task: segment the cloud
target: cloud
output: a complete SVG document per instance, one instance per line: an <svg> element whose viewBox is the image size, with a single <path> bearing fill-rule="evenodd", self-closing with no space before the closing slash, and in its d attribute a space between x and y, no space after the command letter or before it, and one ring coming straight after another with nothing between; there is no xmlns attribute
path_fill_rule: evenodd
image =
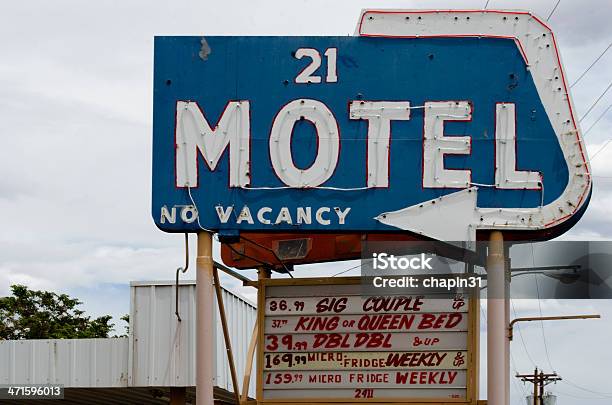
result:
<svg viewBox="0 0 612 405"><path fill-rule="evenodd" d="M372 1L222 1L210 6L202 2L145 0L88 2L74 0L36 1L4 3L0 20L0 55L0 140L0 295L7 293L9 284L23 283L35 288L75 293L95 316L108 311L116 316L127 312L129 297L125 287L130 280L171 279L183 259L182 237L158 232L150 217L153 35L352 35L361 8L372 7ZM603 50L612 35L612 25L608 21L612 3L591 0L578 2L562 1L551 21L571 84ZM611 361L607 344L611 331L605 322L595 323L546 325L554 365L579 384L590 387L605 387ZM563 238L612 238L612 144L593 160L594 185L593 200L582 221ZM572 90L578 115L582 116L610 81L611 51ZM376 8L481 8L486 1L377 1ZM490 0L489 8L527 8L546 18L555 1ZM609 139L612 128L612 114L608 114L588 134L589 153L594 153ZM296 276L330 275L349 268L355 264L346 262L298 267ZM525 339L535 347L532 353L543 366L541 332L534 326L525 326ZM582 123L587 129L612 101L612 94L608 94ZM543 304L544 312L563 313L580 309L576 303ZM225 284L255 300L254 289L241 287L237 281L222 275ZM518 347L515 358L524 372L532 366ZM537 308L522 302L519 313L534 313ZM584 359L589 359L589 371L578 375L576 370L584 370ZM580 400L563 399L566 404L581 404ZM581 393L567 386L562 389L570 393ZM593 303L595 311L610 311ZM255 271L246 271L247 276L256 279ZM193 278L193 269L184 278Z"/></svg>

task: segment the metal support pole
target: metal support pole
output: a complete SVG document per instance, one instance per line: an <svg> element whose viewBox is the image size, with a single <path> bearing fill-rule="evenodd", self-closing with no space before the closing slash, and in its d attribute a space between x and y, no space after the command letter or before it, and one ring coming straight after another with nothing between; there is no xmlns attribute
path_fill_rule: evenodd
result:
<svg viewBox="0 0 612 405"><path fill-rule="evenodd" d="M509 340L512 341L514 335L513 328L516 323L521 322L546 321L571 320L599 319L602 317L597 314L592 315L576 315L554 316L528 317L522 317L512 320L509 324L508 332Z"/></svg>
<svg viewBox="0 0 612 405"><path fill-rule="evenodd" d="M505 243L504 246L504 264L505 262L504 271L504 293L505 291L504 300L504 309L505 313L504 324L506 328L504 336L504 369L505 377L504 375L505 387L505 403L510 405L510 381L511 377L510 368L510 341L508 325L510 324L510 302L511 264L509 248L509 244Z"/></svg>
<svg viewBox="0 0 612 405"><path fill-rule="evenodd" d="M259 317L264 317L265 301L265 289L263 285L264 280L271 278L271 271L263 266L258 268L258 285L259 287L257 292L258 314L257 322L259 325L257 332L259 337L257 343L260 348L265 344L261 341L262 337L263 320ZM257 360L256 372L257 378L257 393L256 397L259 402L261 399L261 387L263 387L263 365Z"/></svg>
<svg viewBox="0 0 612 405"><path fill-rule="evenodd" d="M214 296L213 273L212 244L212 234L205 232L199 232L198 237L196 271L197 316L196 321L196 400L198 405L213 405L214 401L213 392L214 370L213 365L215 356L214 347Z"/></svg>
<svg viewBox="0 0 612 405"><path fill-rule="evenodd" d="M487 312L487 392L489 405L509 405L506 401L506 386L509 382L506 378L505 366L506 362L505 358L506 352L505 348L507 331L505 301L506 295L506 283L503 236L500 231L491 231L487 262L487 277L488 283Z"/></svg>

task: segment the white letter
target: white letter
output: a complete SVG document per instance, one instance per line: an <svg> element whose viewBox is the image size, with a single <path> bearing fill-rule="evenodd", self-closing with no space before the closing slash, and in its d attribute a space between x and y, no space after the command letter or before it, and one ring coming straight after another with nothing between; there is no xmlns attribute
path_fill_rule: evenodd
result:
<svg viewBox="0 0 612 405"><path fill-rule="evenodd" d="M326 212L330 212L330 208L326 207L320 207L316 212L315 216L318 223L322 225L329 225L331 221L323 218L323 213Z"/></svg>
<svg viewBox="0 0 612 405"><path fill-rule="evenodd" d="M311 224L311 207L307 207L303 208L304 207L298 207L297 210L297 224L301 224L303 223L307 224Z"/></svg>
<svg viewBox="0 0 612 405"><path fill-rule="evenodd" d="M433 269L429 263L433 258L434 257L426 257L424 253L421 253L421 268L425 269L426 268L430 270L434 270Z"/></svg>
<svg viewBox="0 0 612 405"><path fill-rule="evenodd" d="M190 223L194 222L197 218L198 217L198 213L195 207L193 206L186 206L182 208L180 215L182 220L186 223Z"/></svg>
<svg viewBox="0 0 612 405"><path fill-rule="evenodd" d="M268 207L263 207L258 211L257 216L257 218L260 223L265 224L271 224L271 221L268 219L264 217L264 214L272 211L272 209Z"/></svg>
<svg viewBox="0 0 612 405"><path fill-rule="evenodd" d="M426 102L424 110L423 186L429 188L465 188L469 186L471 174L470 170L444 169L444 156L451 154L470 154L470 136L444 136L444 121L466 121L471 120L471 105L466 101L448 101L446 102Z"/></svg>
<svg viewBox="0 0 612 405"><path fill-rule="evenodd" d="M335 207L334 210L337 214L339 219L339 224L341 225L345 224L345 219L351 209L351 207L347 207L343 212L339 207Z"/></svg>
<svg viewBox="0 0 612 405"><path fill-rule="evenodd" d="M384 270L388 268L388 262L386 261L387 253L379 253L378 256L376 260L381 264L377 266L377 270L378 269Z"/></svg>
<svg viewBox="0 0 612 405"><path fill-rule="evenodd" d="M276 224L280 224L281 222L285 222L288 224L292 224L292 219L290 215L289 211L287 207L282 207L279 213L275 222Z"/></svg>
<svg viewBox="0 0 612 405"><path fill-rule="evenodd" d="M227 223L231 214L233 210L233 206L229 206L225 211L223 207L224 206L216 206L215 208L219 219L223 224Z"/></svg>
<svg viewBox="0 0 612 405"><path fill-rule="evenodd" d="M241 211L236 222L239 224L244 221L246 221L250 224L254 224L254 220L253 219L249 208L245 205Z"/></svg>
<svg viewBox="0 0 612 405"><path fill-rule="evenodd" d="M517 170L516 147L516 112L514 103L498 103L496 106L496 121L495 134L496 160L495 183L497 188L508 189L541 189L542 175L538 172Z"/></svg>
<svg viewBox="0 0 612 405"><path fill-rule="evenodd" d="M163 224L166 223L166 219L169 223L174 224L176 221L176 207L171 207L173 208L169 211L167 207L165 205L161 207L161 218L160 222Z"/></svg>
<svg viewBox="0 0 612 405"><path fill-rule="evenodd" d="M391 124L392 120L410 120L410 102L393 102L385 101L381 102L363 101L354 100L350 102L349 108L350 114L350 119L364 119L368 121L367 142L367 188L385 187L389 187L389 160L390 146Z"/></svg>
<svg viewBox="0 0 612 405"><path fill-rule="evenodd" d="M337 123L332 113L325 104L316 100L303 99L290 102L279 111L272 125L269 144L271 161L274 171L282 182L291 187L317 187L329 179L337 165L340 141ZM294 165L291 153L291 136L296 122L302 118L314 124L318 139L318 148L315 162L308 168L303 170L298 168Z"/></svg>
<svg viewBox="0 0 612 405"><path fill-rule="evenodd" d="M210 170L214 171L222 155L229 145L229 187L243 187L249 185L249 142L250 132L249 101L233 101L228 103L215 128L213 130L196 102L190 102L178 101L176 107L176 131L175 135L176 149L176 187L198 187L197 150L201 152L206 163Z"/></svg>

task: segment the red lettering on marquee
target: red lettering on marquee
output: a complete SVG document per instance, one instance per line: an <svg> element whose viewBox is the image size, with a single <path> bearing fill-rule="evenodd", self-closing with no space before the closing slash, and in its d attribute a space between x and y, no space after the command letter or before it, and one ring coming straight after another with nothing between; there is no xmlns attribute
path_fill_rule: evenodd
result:
<svg viewBox="0 0 612 405"><path fill-rule="evenodd" d="M416 312L420 311L423 304L423 297L410 297L399 296L395 297L370 297L363 302L363 310L367 312L394 312L400 310L404 312Z"/></svg>

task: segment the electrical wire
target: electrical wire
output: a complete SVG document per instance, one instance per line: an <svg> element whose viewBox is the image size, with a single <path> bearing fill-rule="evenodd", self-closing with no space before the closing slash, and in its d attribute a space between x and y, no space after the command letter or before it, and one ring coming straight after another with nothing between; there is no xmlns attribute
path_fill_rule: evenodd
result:
<svg viewBox="0 0 612 405"><path fill-rule="evenodd" d="M516 327L524 349L526 355L529 360L534 367L536 367L536 364L529 352L527 348L526 342L525 342L521 327L517 322L514 327ZM516 318L518 317L517 312L515 308L514 303L512 299L510 299L511 306L515 317Z"/></svg>
<svg viewBox="0 0 612 405"><path fill-rule="evenodd" d="M544 321L540 319L540 323L546 358L549 366L554 372L554 368L552 365L549 354L546 338L544 326ZM541 304L539 284L538 278L538 274L534 274L537 296L538 305L540 317L544 316L543 315ZM535 262L535 252L534 248L533 243L530 244L532 255L531 254L532 262L532 267L536 267Z"/></svg>
<svg viewBox="0 0 612 405"><path fill-rule="evenodd" d="M540 320L540 324L541 328L542 336L547 362L551 370L555 370L551 362L547 342L545 331L544 322L543 320ZM534 274L535 281L538 298L538 304L540 317L544 316L543 315L541 304L540 294L539 289L538 274Z"/></svg>
<svg viewBox="0 0 612 405"><path fill-rule="evenodd" d="M280 259L274 250L258 243L254 241L243 236L239 237L263 249L267 250L273 254L277 260L283 267L288 275L292 278L294 278L284 261ZM200 222L199 211L194 199L191 193L191 187L187 186L188 195L193 206L196 212L196 218L198 226L202 230L210 233L214 233L214 231L207 229L202 226ZM272 267L271 263L266 263L262 261L249 256L236 250L229 243L225 243L234 253L242 256L246 258L254 261L260 264L265 265Z"/></svg>
<svg viewBox="0 0 612 405"><path fill-rule="evenodd" d="M593 128L607 113L612 107L612 104L610 104L604 111L594 122L583 134L583 136L586 136Z"/></svg>
<svg viewBox="0 0 612 405"><path fill-rule="evenodd" d="M262 265L266 265L270 267L272 267L273 266L269 263L264 262L258 259L252 257L244 253L237 251L231 244L227 243L225 245L233 252L237 255L241 256L248 259L256 262Z"/></svg>
<svg viewBox="0 0 612 405"><path fill-rule="evenodd" d="M556 388L555 389L553 393L556 393L564 395L572 398L579 399L585 399L598 401L607 400L609 403L609 397L593 397L579 396L575 394L571 394L566 392L560 391Z"/></svg>
<svg viewBox="0 0 612 405"><path fill-rule="evenodd" d="M597 150L590 158L591 161L601 152L607 147L610 142L612 142L612 139L608 139L600 149Z"/></svg>
<svg viewBox="0 0 612 405"><path fill-rule="evenodd" d="M331 277L335 277L342 274L349 272L349 271L357 268L362 266L362 263L361 263L357 265L344 270L332 275ZM372 260L371 258L370 260Z"/></svg>
<svg viewBox="0 0 612 405"><path fill-rule="evenodd" d="M274 250L258 243L254 241L243 236L240 236L240 238L272 253L276 259L283 267L288 275L292 278L294 278L286 264L278 256ZM214 231L207 229L202 226L200 222L199 211L194 199L191 193L191 187L187 186L188 195L193 206L196 212L196 217L197 223L200 229L210 233L214 233ZM236 251L228 242L227 246L235 253L243 256L248 259L252 260L261 264L267 264L269 267L272 264L266 263Z"/></svg>
<svg viewBox="0 0 612 405"><path fill-rule="evenodd" d="M552 17L555 12L561 1L562 0L558 0L554 7L546 19L546 21L549 21L551 17Z"/></svg>
<svg viewBox="0 0 612 405"><path fill-rule="evenodd" d="M513 386L518 387L519 395L523 396L523 397L527 395L524 385L521 385L514 376L511 376L510 377L514 383ZM516 364L516 362L512 353L512 351L510 351L510 359L512 371L514 372L514 375L518 375ZM518 398L518 403L522 404L521 398Z"/></svg>
<svg viewBox="0 0 612 405"><path fill-rule="evenodd" d="M604 55L612 46L612 41L607 47L594 61L574 82L574 83L570 85L570 89L571 88L579 82L587 73Z"/></svg>
<svg viewBox="0 0 612 405"><path fill-rule="evenodd" d="M189 185L186 187L191 203L195 210L196 220L198 225L201 230L214 234L215 232L211 230L205 228L201 225L200 220L199 211L197 206L192 196L191 192L191 188Z"/></svg>
<svg viewBox="0 0 612 405"><path fill-rule="evenodd" d="M555 388L553 393L556 393L564 395L572 398L579 399L598 400L603 400L608 398L606 397L591 397L579 396L575 394L571 394L566 392L560 391L556 388ZM564 380L560 381L563 382L563 381Z"/></svg>
<svg viewBox="0 0 612 405"><path fill-rule="evenodd" d="M591 393L603 396L606 398L612 398L612 393L605 393L592 390L584 388L576 384L571 382L567 377L563 377L561 381L566 383L578 389ZM541 320L540 322L542 334L546 357L549 366L554 372L554 368L551 362L546 338L544 325L544 321ZM538 279L538 275L534 274L536 288L538 300L538 304L540 316L542 316L542 310L540 296L539 284ZM534 268L535 266L535 252L532 244L531 243L532 257L532 262Z"/></svg>
<svg viewBox="0 0 612 405"><path fill-rule="evenodd" d="M294 278L287 266L284 262L277 254L273 249L258 243L250 239L243 236L240 236L240 238L259 247L272 253L276 259L283 267L288 275L292 278Z"/></svg>
<svg viewBox="0 0 612 405"><path fill-rule="evenodd" d="M588 116L593 109L599 102L604 96L612 86L612 82L610 82L610 83L604 91L595 101L589 108L585 114L579 119L579 122L583 122L581 121Z"/></svg>
<svg viewBox="0 0 612 405"><path fill-rule="evenodd" d="M304 190L313 189L320 190L343 191L362 191L370 189L367 187L363 187L345 188L329 186L316 186L312 187L308 186L301 187L293 186L269 186L271 187L266 186L258 187L243 186L240 188L247 190L289 190L287 189Z"/></svg>
<svg viewBox="0 0 612 405"><path fill-rule="evenodd" d="M612 398L612 393L610 393L600 392L584 388L574 383L566 378L565 377L562 381L571 386L580 390L594 394L599 395L605 398Z"/></svg>

